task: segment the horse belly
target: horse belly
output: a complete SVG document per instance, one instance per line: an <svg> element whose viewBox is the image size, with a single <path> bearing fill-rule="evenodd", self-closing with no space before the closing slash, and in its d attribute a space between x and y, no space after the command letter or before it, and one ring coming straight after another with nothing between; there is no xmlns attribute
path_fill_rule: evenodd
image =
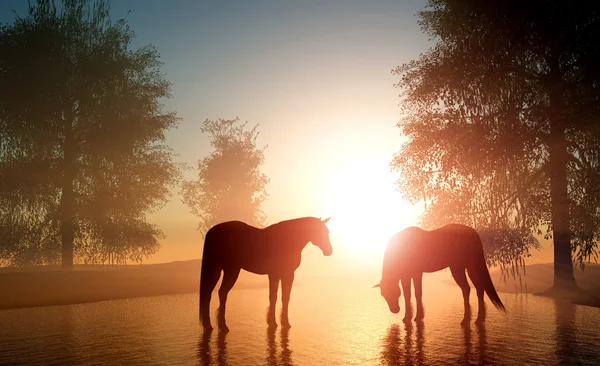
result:
<svg viewBox="0 0 600 366"><path fill-rule="evenodd" d="M245 257L240 266L245 270L257 274L263 275L272 273L277 271L276 267L280 264L280 258L272 251L262 249L264 250L257 250L251 253Z"/></svg>
<svg viewBox="0 0 600 366"><path fill-rule="evenodd" d="M294 272L299 267L301 259L294 256L277 255L276 253L270 253L266 254L262 253L262 255L255 257L244 262L242 268L250 272L258 274L280 274Z"/></svg>
<svg viewBox="0 0 600 366"><path fill-rule="evenodd" d="M241 262L241 267L245 270L252 273L264 275L265 274L269 274L272 260L270 254L260 250L257 250L247 254Z"/></svg>
<svg viewBox="0 0 600 366"><path fill-rule="evenodd" d="M445 254L435 250L431 250L422 253L411 260L405 261L409 263L412 262L415 267L416 272L421 272L430 273L440 271L450 266L450 262Z"/></svg>
<svg viewBox="0 0 600 366"><path fill-rule="evenodd" d="M424 265L422 269L422 272L429 273L440 271L450 266L446 263L429 263L431 264Z"/></svg>
<svg viewBox="0 0 600 366"><path fill-rule="evenodd" d="M247 262L242 265L242 269L252 273L261 275L265 275L269 273L269 266L263 263L259 263L248 261L250 262Z"/></svg>

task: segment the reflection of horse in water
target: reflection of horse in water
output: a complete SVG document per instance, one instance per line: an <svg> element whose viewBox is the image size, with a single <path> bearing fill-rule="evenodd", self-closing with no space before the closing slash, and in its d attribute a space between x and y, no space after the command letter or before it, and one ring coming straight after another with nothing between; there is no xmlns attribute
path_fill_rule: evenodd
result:
<svg viewBox="0 0 600 366"><path fill-rule="evenodd" d="M478 342L477 349L474 353L473 350L474 343L472 340L472 334L473 332L469 324L463 327L464 353L461 359L455 364L477 364L481 365L492 364L496 364L497 360L491 360L486 353L486 346L487 340L485 327L485 323L476 323L477 337Z"/></svg>
<svg viewBox="0 0 600 366"><path fill-rule="evenodd" d="M203 252L200 285L200 319L205 329L212 329L209 312L211 296L223 270L224 276L219 292L220 305L218 315L218 324L221 329L228 330L225 320L225 311L227 295L237 280L241 269L257 274L269 275L269 310L267 318L269 326L276 326L275 309L279 284L281 280L282 294L282 325L289 328L288 307L295 270L301 265L301 252L309 241L320 248L325 256L333 254L329 238L329 231L325 224L329 221L311 217L306 217L281 222L262 229L257 228L238 221L230 221L215 225L206 234Z"/></svg>
<svg viewBox="0 0 600 366"><path fill-rule="evenodd" d="M227 348L227 342L226 337L227 333L223 332L219 332L217 338L217 357L216 362L213 362L211 347L211 338L212 332L202 332L202 334L198 344L197 356L199 365L203 365L207 366L212 365L228 365Z"/></svg>
<svg viewBox="0 0 600 366"><path fill-rule="evenodd" d="M452 353L448 350L452 349L452 334L445 333L446 336L442 345L438 342L426 342L425 335L425 327L424 322L416 322L416 332L411 321L405 324L405 332L403 337L401 327L397 324L391 324L381 342L380 365L415 365L444 364L458 364L465 365L477 364L481 365L498 363L489 358L485 351L486 341L485 324L476 324L478 336L478 351L472 352L474 344L472 340L472 330L469 324L462 328L464 339L464 351L457 360L451 361ZM427 343L433 343L433 347L427 352ZM445 349L446 353L440 353L439 349Z"/></svg>
<svg viewBox="0 0 600 366"><path fill-rule="evenodd" d="M487 293L494 306L502 311L506 311L495 289L486 266L482 244L479 235L474 229L467 226L456 224L451 224L431 231L426 231L416 227L410 227L394 235L390 241L385 253L381 281L376 287L380 287L382 295L385 299L391 312L398 313L400 309L398 301L401 291L398 283L401 281L405 296L405 303L406 307L404 321L409 322L412 316L411 299L411 278L414 284L417 307L417 312L415 320L422 320L424 316L422 301L422 274L439 271L449 267L456 282L462 290L464 301L464 317L461 324L468 324L470 317L470 306L469 302L470 288L465 273L465 269L476 289L479 307L478 316L476 322L481 324L485 319L484 292Z"/></svg>
<svg viewBox="0 0 600 366"><path fill-rule="evenodd" d="M277 346L275 341L276 335L276 327L268 327L267 332L267 365L290 366L294 365L292 358L292 352L289 347L289 328L284 326L281 330L281 337L280 342L281 350L279 358L277 352Z"/></svg>
<svg viewBox="0 0 600 366"><path fill-rule="evenodd" d="M401 329L397 324L393 324L389 327L386 335L382 341L382 350L380 356L380 365L419 365L428 364L425 359L424 350L424 323L419 321L416 325L416 340L415 338L416 347L413 347L413 327L411 323L407 323L405 336L401 338ZM401 343L404 343L403 348Z"/></svg>

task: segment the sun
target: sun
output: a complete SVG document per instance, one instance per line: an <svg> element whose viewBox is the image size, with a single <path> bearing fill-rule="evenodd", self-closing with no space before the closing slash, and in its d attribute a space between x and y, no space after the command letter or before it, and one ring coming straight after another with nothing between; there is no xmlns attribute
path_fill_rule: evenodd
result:
<svg viewBox="0 0 600 366"><path fill-rule="evenodd" d="M327 208L333 218L329 225L332 236L339 238L344 251L354 256L363 257L381 257L390 238L397 232L409 226L415 225L419 212L418 208L403 201L399 193L395 191L394 182L394 175L390 172L386 164L379 159L360 158L355 159L331 172L327 192Z"/></svg>

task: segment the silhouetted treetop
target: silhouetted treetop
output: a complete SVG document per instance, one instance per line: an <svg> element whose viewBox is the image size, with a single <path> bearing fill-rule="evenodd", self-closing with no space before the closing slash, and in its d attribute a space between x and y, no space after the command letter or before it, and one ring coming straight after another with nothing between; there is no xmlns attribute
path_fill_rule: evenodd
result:
<svg viewBox="0 0 600 366"><path fill-rule="evenodd" d="M239 118L229 120L220 118L216 120L205 120L200 129L202 133L208 134L210 143L214 150L211 154L198 161L198 179L184 182L183 187L183 202L189 206L192 213L200 217L199 229L203 235L214 225L221 222L232 220L240 220L252 225L263 225L265 217L261 207L267 196L266 189L269 179L259 170L264 161L264 148L260 149L256 147L256 140L258 136L258 124L247 130L247 123L240 123Z"/></svg>

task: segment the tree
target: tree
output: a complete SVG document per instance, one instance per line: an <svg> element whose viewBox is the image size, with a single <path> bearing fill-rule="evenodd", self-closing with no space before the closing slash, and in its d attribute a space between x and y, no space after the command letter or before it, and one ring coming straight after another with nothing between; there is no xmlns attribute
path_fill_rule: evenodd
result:
<svg viewBox="0 0 600 366"><path fill-rule="evenodd" d="M198 161L198 179L184 182L183 187L183 202L189 206L192 213L200 217L200 221L198 229L203 235L213 226L218 223L230 220L240 220L249 224L262 225L265 219L261 206L267 197L266 189L269 179L259 170L264 161L264 148L260 149L256 147L256 140L258 136L258 124L251 129L246 129L247 122L240 124L238 118L229 120L220 118L216 120L204 120L200 132L210 134L210 143L214 150L210 155Z"/></svg>
<svg viewBox="0 0 600 366"><path fill-rule="evenodd" d="M168 148L163 145L166 131L176 125L178 120L174 112L165 112L158 100L169 96L170 83L160 74L159 52L151 45L135 50L128 49L134 35L124 20L112 23L109 18L109 6L103 1L63 0L59 8L50 0L38 0L35 5L29 5L28 15L0 28L0 257L7 264L34 264L53 263L62 258L62 268L71 269L76 258L92 263L130 260L137 261L159 250L158 240L163 234L159 228L147 222L146 214L166 202L170 186L177 182L179 171Z"/></svg>
<svg viewBox="0 0 600 366"><path fill-rule="evenodd" d="M558 1L490 2L447 0L429 0L427 9L419 14L422 29L438 42L419 58L392 70L402 78L397 85L402 89L403 117L398 126L409 139L392 161L392 168L400 172L399 189L413 203L424 198L431 205L423 220L430 225L452 220L465 222L503 235L505 244L516 249L492 260L502 264L520 263L535 245L530 233L544 233L554 241L554 289L576 289L573 271L572 252L580 265L595 257L600 230L599 191L593 181L599 177L600 129L598 125L600 114L600 73L596 66L600 60L600 7L592 3L574 7Z"/></svg>

